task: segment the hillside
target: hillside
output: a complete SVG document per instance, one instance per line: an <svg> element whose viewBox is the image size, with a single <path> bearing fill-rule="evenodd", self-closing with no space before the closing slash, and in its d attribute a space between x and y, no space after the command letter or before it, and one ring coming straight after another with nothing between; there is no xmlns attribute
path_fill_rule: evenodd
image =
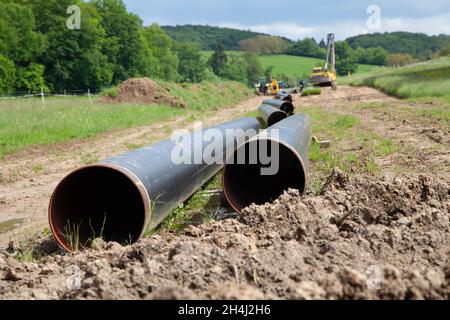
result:
<svg viewBox="0 0 450 320"><path fill-rule="evenodd" d="M446 57L427 62L400 68L378 68L367 73L355 75L350 79L344 77L343 81L354 86L368 86L373 87L395 96L403 98L438 98L450 103L450 58ZM446 115L446 120L450 119L450 115L447 110Z"/></svg>
<svg viewBox="0 0 450 320"><path fill-rule="evenodd" d="M296 79L305 78L310 74L313 68L319 64L323 64L323 60L314 58L285 55L264 55L258 57L262 65L263 69L272 66L273 68L272 72L274 76L278 76L283 75L283 76L292 77ZM370 71L376 67L373 66L360 64L358 67L357 73ZM209 59L214 51L207 50L209 51L203 51L203 56L205 60ZM238 51L227 51L227 55L238 54L242 53Z"/></svg>
<svg viewBox="0 0 450 320"><path fill-rule="evenodd" d="M218 42L222 43L226 50L235 50L239 49L239 42L243 40L251 39L264 34L255 32L235 29L209 26L195 25L184 25L180 26L163 26L162 28L170 38L178 42L188 42L197 44L204 50L213 50ZM284 39L289 41L288 39Z"/></svg>
<svg viewBox="0 0 450 320"><path fill-rule="evenodd" d="M366 48L381 47L385 49L390 53L407 53L416 58L423 59L428 58L429 55L438 51L442 48L450 44L450 35L429 36L421 33L397 32L391 33L379 33L355 36L347 39L346 40L354 50L359 47Z"/></svg>

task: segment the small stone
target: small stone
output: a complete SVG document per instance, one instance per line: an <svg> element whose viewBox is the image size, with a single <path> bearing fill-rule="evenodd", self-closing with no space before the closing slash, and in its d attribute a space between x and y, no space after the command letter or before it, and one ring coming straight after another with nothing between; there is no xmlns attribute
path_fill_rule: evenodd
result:
<svg viewBox="0 0 450 320"><path fill-rule="evenodd" d="M314 282L309 281L305 281L301 283L300 283L298 287L295 291L291 298L294 300L321 300L325 299L326 295L326 294L325 290L316 283Z"/></svg>
<svg viewBox="0 0 450 320"><path fill-rule="evenodd" d="M11 268L8 268L5 273L4 276L4 280L9 281L15 282L20 280L23 278Z"/></svg>
<svg viewBox="0 0 450 320"><path fill-rule="evenodd" d="M107 250L111 251L115 253L119 253L123 251L123 246L116 242L111 242L106 245L106 250Z"/></svg>
<svg viewBox="0 0 450 320"><path fill-rule="evenodd" d="M107 244L103 239L99 238L95 238L97 239L94 239L91 245L91 248L96 251L100 251L105 250L106 246L107 248Z"/></svg>
<svg viewBox="0 0 450 320"><path fill-rule="evenodd" d="M433 288L439 288L441 287L443 283L443 279L440 274L432 270L430 270L426 273L425 277Z"/></svg>
<svg viewBox="0 0 450 320"><path fill-rule="evenodd" d="M408 226L412 225L412 223L411 219L407 217L404 217L400 219L396 222L400 225Z"/></svg>
<svg viewBox="0 0 450 320"><path fill-rule="evenodd" d="M4 270L7 266L7 264L5 260L6 259L3 259L0 255L0 270Z"/></svg>

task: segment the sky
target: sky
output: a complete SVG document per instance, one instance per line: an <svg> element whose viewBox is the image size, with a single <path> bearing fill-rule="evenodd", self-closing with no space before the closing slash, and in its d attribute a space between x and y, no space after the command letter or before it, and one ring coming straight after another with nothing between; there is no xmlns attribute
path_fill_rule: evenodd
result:
<svg viewBox="0 0 450 320"><path fill-rule="evenodd" d="M280 1L264 0L124 0L128 10L140 16L143 20L145 25L155 22L161 25L172 25L195 24L229 27L266 33L285 37L295 40L307 37L313 37L317 39L326 38L327 33L334 32L339 40L356 35L377 32L389 32L398 31L421 32L431 35L442 34L450 34L450 0L315 0L308 1L300 0L286 0Z"/></svg>

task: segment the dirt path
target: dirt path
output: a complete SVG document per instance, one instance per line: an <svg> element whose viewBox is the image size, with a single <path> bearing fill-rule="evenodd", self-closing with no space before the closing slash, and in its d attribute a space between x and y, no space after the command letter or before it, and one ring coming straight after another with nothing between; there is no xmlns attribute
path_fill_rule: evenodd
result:
<svg viewBox="0 0 450 320"><path fill-rule="evenodd" d="M0 248L4 248L10 240L21 240L44 230L47 226L47 207L51 194L58 183L65 175L79 167L113 156L168 138L175 129L185 128L192 130L192 123L188 116L175 119L169 122L124 130L120 130L103 134L91 139L73 141L56 145L32 147L8 157L0 162ZM237 105L224 108L219 111L206 113L203 121L205 126L210 126L234 119L256 110L263 98L259 97L254 97ZM40 170L35 170L38 165Z"/></svg>
<svg viewBox="0 0 450 320"><path fill-rule="evenodd" d="M295 97L294 102L301 111L302 106L320 106L331 112L355 116L361 120L363 130L373 131L383 137L390 139L401 148L395 155L383 159L383 163L379 163L383 169L383 173L393 176L400 165L410 173L433 173L450 182L450 128L432 119L428 119L420 115L420 111L434 107L431 105L413 104L391 97L372 88L360 87L340 86L336 92L329 89L324 89L322 95L307 97ZM402 108L408 108L409 113L405 112Z"/></svg>

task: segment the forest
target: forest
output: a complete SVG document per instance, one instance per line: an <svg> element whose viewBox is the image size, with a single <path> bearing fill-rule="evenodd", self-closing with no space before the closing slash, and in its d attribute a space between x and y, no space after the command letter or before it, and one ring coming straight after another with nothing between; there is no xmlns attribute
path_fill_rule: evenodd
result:
<svg viewBox="0 0 450 320"><path fill-rule="evenodd" d="M160 27L157 23L145 27L140 17L128 11L122 0L92 0L87 2L79 0L0 0L0 95L15 92L55 91L85 89L100 89L114 86L124 80L134 77L147 77L175 82L200 82L204 80L228 79L250 84L264 74L268 75L268 70L263 70L257 55L274 54L283 54L324 59L327 45L324 40L318 42L313 37L295 41L253 32L206 26L192 26ZM422 34L393 33L358 36L336 43L337 65L338 72L343 75L354 72L359 64L380 65L403 65L438 54L446 55L449 50L449 36L430 37ZM80 12L79 28L68 28L73 13L70 9L76 6ZM215 50L215 54L206 62L201 51L206 49ZM227 50L242 50L245 54L230 54Z"/></svg>

